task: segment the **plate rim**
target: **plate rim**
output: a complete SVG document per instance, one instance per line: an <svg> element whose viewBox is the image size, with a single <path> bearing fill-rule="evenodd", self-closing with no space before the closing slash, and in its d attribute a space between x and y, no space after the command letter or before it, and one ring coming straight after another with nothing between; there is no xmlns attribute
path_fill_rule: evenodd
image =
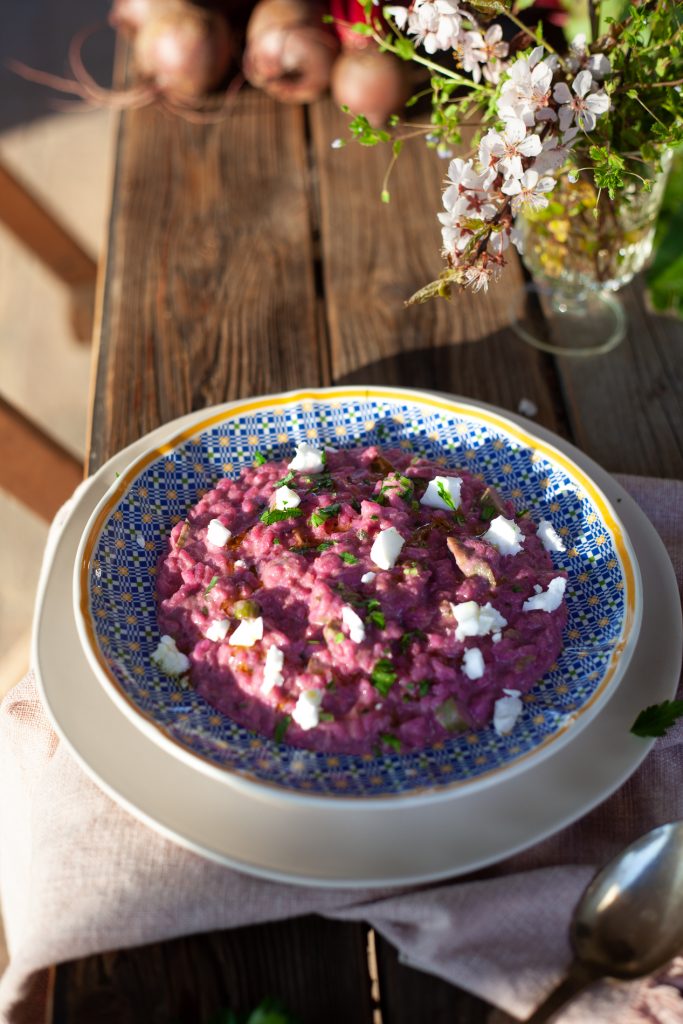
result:
<svg viewBox="0 0 683 1024"><path fill-rule="evenodd" d="M495 840L482 850L483 836L477 835L478 849L465 854L457 844L452 853L440 851L438 867L378 865L349 868L345 861L343 873L323 874L320 862L285 864L281 850L276 863L268 862L262 852L250 851L246 858L235 855L229 805L223 820L228 832L213 840L205 833L210 824L202 820L203 834L193 838L184 807L181 822L162 820L156 790L151 807L141 792L138 772L129 779L127 766L111 765L98 745L90 749L79 709L72 708L74 689L83 696L95 692L102 710L116 729L141 734L91 680L74 631L77 658L82 655L81 679L69 669L67 687L55 675L47 620L63 611L52 590L61 582L51 570L61 547L70 543L74 555L77 540L69 537L69 529L98 487L106 492L105 477L120 458L129 459L139 442L135 442L106 463L91 479L66 520L62 533L43 563L35 609L32 651L39 693L56 730L90 778L137 818L185 848L223 864L271 880L346 890L366 885L397 886L447 879L487 866L529 847L582 817L621 786L650 752L655 740L637 740L628 734L608 733L606 754L586 781L580 777L569 793L561 792L562 810L555 804L542 823L524 823L523 834L512 841L506 836L501 844L502 831L510 827L506 820L496 829ZM670 626L657 650L669 671L657 673L648 697L671 697L677 688L683 638L677 585L671 561L659 535L633 499L603 468L562 438L559 442L590 471L624 508L636 534L638 550L647 548L653 563L658 563L657 585L652 595ZM193 785L208 777L191 772L159 747L148 744L143 747L143 762L158 762ZM628 687L623 686L600 713L614 715L618 704L622 718L646 701L630 693L630 710L624 708ZM500 803L506 795L515 794L529 781L523 774L492 791ZM251 800L224 787L227 804L238 805L234 820L242 822L240 806L248 813ZM567 752L561 751L547 762L548 774L563 779ZM586 744L592 738L584 734L579 745ZM592 734L600 716L586 730ZM453 819L458 819L458 805L453 806ZM373 817L386 820L386 810ZM309 851L308 843L301 849L305 858ZM539 425L549 438L557 436ZM438 835L439 851L445 837ZM582 784L589 792L577 791ZM366 855L372 861L374 849Z"/></svg>
<svg viewBox="0 0 683 1024"><path fill-rule="evenodd" d="M93 510L82 533L74 565L72 595L75 620L81 646L95 676L114 702L148 738L195 768L231 786L262 794L271 793L273 798L285 802L335 806L346 800L355 805L366 804L376 806L396 802L407 808L411 803L438 802L500 784L502 780L535 769L549 756L573 741L581 730L593 720L623 678L635 650L642 621L642 582L637 558L627 529L601 485L569 454L556 446L557 436L550 432L541 438L524 418L511 419L505 410L456 395L400 387L353 385L290 390L221 403L166 424L140 439L139 446L162 430L163 436L147 446L118 475ZM515 760L468 779L458 779L433 788L426 786L398 792L373 794L317 793L287 788L279 783L242 774L191 750L167 732L151 715L144 714L109 672L97 652L92 623L87 615L87 574L89 558L108 514L145 469L176 450L178 446L237 415L283 406L300 405L308 401L342 402L349 398L372 400L379 404L384 400L421 402L447 413L459 413L492 425L554 461L591 496L612 538L632 602L626 604L620 637L597 689L583 706L577 718L569 720L544 741Z"/></svg>

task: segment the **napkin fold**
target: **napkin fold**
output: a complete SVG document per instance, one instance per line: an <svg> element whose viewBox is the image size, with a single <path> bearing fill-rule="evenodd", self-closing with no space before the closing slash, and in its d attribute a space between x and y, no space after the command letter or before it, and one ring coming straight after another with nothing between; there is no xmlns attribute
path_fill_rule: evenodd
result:
<svg viewBox="0 0 683 1024"><path fill-rule="evenodd" d="M11 962L0 981L0 1019L8 1024L40 1024L49 1012L48 970L53 964L111 949L129 947L196 933L315 913L338 919L366 921L397 948L404 961L471 991L500 1008L489 1024L503 1024L507 1013L524 1019L562 977L571 958L567 935L572 910L595 870L628 843L657 824L683 817L683 723L671 729L617 793L573 825L529 849L477 874L434 886L401 891L376 889L340 890L288 885L260 880L206 860L151 831L116 804L85 775L52 730L30 674L6 696L0 708L0 890ZM629 983L600 982L559 1016L557 1024L683 1024L683 957L655 976ZM683 483L622 476L619 481L651 519L667 547L680 585L683 580Z"/></svg>

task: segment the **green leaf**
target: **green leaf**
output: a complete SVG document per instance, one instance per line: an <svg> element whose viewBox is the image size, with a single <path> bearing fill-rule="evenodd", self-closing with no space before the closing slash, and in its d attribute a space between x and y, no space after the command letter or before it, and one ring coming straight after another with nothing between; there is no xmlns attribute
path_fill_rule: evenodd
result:
<svg viewBox="0 0 683 1024"><path fill-rule="evenodd" d="M257 450L254 454L253 459L254 464L258 466L265 464L268 460L261 452Z"/></svg>
<svg viewBox="0 0 683 1024"><path fill-rule="evenodd" d="M385 745L388 746L397 752L400 752L403 747L399 738L389 733L382 733L379 737L380 741Z"/></svg>
<svg viewBox="0 0 683 1024"><path fill-rule="evenodd" d="M630 731L634 734L641 737L659 737L665 735L666 731L674 724L677 719L683 716L683 700L665 701L658 704L649 706L639 713Z"/></svg>
<svg viewBox="0 0 683 1024"><path fill-rule="evenodd" d="M355 555L350 552L343 551L338 553L343 562L350 565L357 564L359 559Z"/></svg>
<svg viewBox="0 0 683 1024"><path fill-rule="evenodd" d="M394 141L392 146L392 150L395 157L398 157L402 150L403 144L402 140L398 139Z"/></svg>
<svg viewBox="0 0 683 1024"><path fill-rule="evenodd" d="M412 60L415 54L415 48L413 43L408 38L401 36L396 38L395 47L395 52L402 60Z"/></svg>
<svg viewBox="0 0 683 1024"><path fill-rule="evenodd" d="M381 193L381 201L386 204L390 203L390 192L384 188Z"/></svg>
<svg viewBox="0 0 683 1024"><path fill-rule="evenodd" d="M303 514L302 509L298 507L286 509L265 509L260 518L265 525L272 525L275 523L286 520L293 517L298 517Z"/></svg>
<svg viewBox="0 0 683 1024"><path fill-rule="evenodd" d="M367 36L372 35L373 31L371 26L366 23L362 22L358 22L351 25L350 27L353 32L360 35Z"/></svg>
<svg viewBox="0 0 683 1024"><path fill-rule="evenodd" d="M291 715L286 715L281 717L276 724L274 731L273 738L276 743L282 743L284 739L287 730L291 722Z"/></svg>
<svg viewBox="0 0 683 1024"><path fill-rule="evenodd" d="M372 683L381 695L386 697L391 687L395 682L397 678L397 673L393 666L392 662L387 658L382 658L376 662L371 674L371 679Z"/></svg>
<svg viewBox="0 0 683 1024"><path fill-rule="evenodd" d="M367 616L367 621L381 629L385 629L386 623L385 616L383 612L379 610L371 610Z"/></svg>
<svg viewBox="0 0 683 1024"><path fill-rule="evenodd" d="M451 496L440 479L437 483L437 491L440 497L449 508L454 511L457 509Z"/></svg>
<svg viewBox="0 0 683 1024"><path fill-rule="evenodd" d="M321 508L320 508L310 516L309 521L310 525L314 527L322 526L326 521L339 513L341 506L338 502Z"/></svg>
<svg viewBox="0 0 683 1024"><path fill-rule="evenodd" d="M679 153L675 158L671 170L659 218L655 246L655 255L646 277L649 297L655 309L683 316L683 153Z"/></svg>
<svg viewBox="0 0 683 1024"><path fill-rule="evenodd" d="M275 483L275 489L289 484L295 477L294 471L289 471L286 475Z"/></svg>
<svg viewBox="0 0 683 1024"><path fill-rule="evenodd" d="M219 577L216 575L214 575L204 591L204 596L208 595L211 591L216 585L218 581Z"/></svg>

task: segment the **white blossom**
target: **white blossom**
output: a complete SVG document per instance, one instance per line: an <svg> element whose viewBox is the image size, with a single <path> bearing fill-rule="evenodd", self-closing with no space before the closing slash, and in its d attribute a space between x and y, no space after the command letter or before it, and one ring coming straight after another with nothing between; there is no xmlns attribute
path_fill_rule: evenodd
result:
<svg viewBox="0 0 683 1024"><path fill-rule="evenodd" d="M433 54L440 50L454 49L457 45L460 31L460 20L458 4L452 0L414 0L404 23L408 33L415 36L418 43L422 45L427 53ZM393 15L398 27L402 27Z"/></svg>
<svg viewBox="0 0 683 1024"><path fill-rule="evenodd" d="M611 64L606 55L602 53L591 54L587 48L585 34L578 34L571 43L567 60L568 65L572 71L576 72L584 68L588 70L595 79L602 80L611 73Z"/></svg>
<svg viewBox="0 0 683 1024"><path fill-rule="evenodd" d="M464 70L472 74L473 80L478 84L483 76L488 81L496 85L499 80L502 69L501 59L506 57L509 49L508 44L502 41L502 27L498 24L491 26L484 35L478 31L461 32L456 49L456 53Z"/></svg>
<svg viewBox="0 0 683 1024"><path fill-rule="evenodd" d="M493 161L497 161L497 169L505 178L510 177L520 178L523 172L522 158L537 156L542 151L542 141L536 133L527 133L527 127L521 119L510 119L502 133L492 130L482 139L479 150L480 161L484 167L493 166Z"/></svg>
<svg viewBox="0 0 683 1024"><path fill-rule="evenodd" d="M573 141L579 131L578 127L572 127L562 135L553 135L543 142L542 151L534 162L533 168L541 174L561 168L568 161Z"/></svg>
<svg viewBox="0 0 683 1024"><path fill-rule="evenodd" d="M590 91L593 81L591 73L587 70L582 70L575 78L572 84L572 92L564 81L557 83L553 91L553 97L559 105L559 129L564 132L573 124L575 119L580 128L586 131L593 131L598 116L606 112L610 106L610 99L604 90L591 93Z"/></svg>
<svg viewBox="0 0 683 1024"><path fill-rule="evenodd" d="M555 120L555 114L549 106L553 73L553 69L549 60L541 60L542 47L537 47L528 58L519 57L507 70L509 77L503 84L497 106L498 113L504 120L521 119L529 128L538 120Z"/></svg>
<svg viewBox="0 0 683 1024"><path fill-rule="evenodd" d="M470 285L475 292L482 290L487 291L490 280L492 276L492 268L487 265L479 264L470 267L466 270L464 276L466 284Z"/></svg>
<svg viewBox="0 0 683 1024"><path fill-rule="evenodd" d="M532 210L542 209L549 204L545 194L553 189L555 185L555 179L549 176L541 177L537 171L529 168L519 179L513 178L507 180L502 187L502 192L512 197L511 209L515 214L523 207L527 207Z"/></svg>

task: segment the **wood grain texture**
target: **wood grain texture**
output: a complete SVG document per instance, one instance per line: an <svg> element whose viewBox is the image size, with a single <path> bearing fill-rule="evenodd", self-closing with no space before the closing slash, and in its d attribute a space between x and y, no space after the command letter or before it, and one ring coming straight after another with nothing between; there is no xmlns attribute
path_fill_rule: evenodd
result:
<svg viewBox="0 0 683 1024"><path fill-rule="evenodd" d="M389 943L382 941L378 946L378 967L380 999L384 1021L393 1024L470 1024L488 1024L494 1011L490 1004L469 993L454 987L446 981L400 962L397 952Z"/></svg>
<svg viewBox="0 0 683 1024"><path fill-rule="evenodd" d="M624 342L610 354L588 359L563 359L558 361L568 415L577 445L610 471L682 479L683 475L683 330L680 321L653 314L647 310L642 279L638 279L621 293L629 319L628 333Z"/></svg>
<svg viewBox="0 0 683 1024"><path fill-rule="evenodd" d="M391 203L382 205L379 196L390 153L384 146L370 149L351 144L342 150L332 149L329 142L346 133L347 119L327 100L312 106L310 113L315 167L319 182L321 248L332 375L335 383L377 383L440 389L500 405L514 411L524 396L538 405L540 423L566 434L552 361L520 342L506 329L519 296L522 272L514 256L500 281L486 293L464 292L450 301L436 300L421 306L405 308L404 301L419 287L438 276L442 267L439 224L436 218L446 164L419 141L405 147L391 180Z"/></svg>
<svg viewBox="0 0 683 1024"><path fill-rule="evenodd" d="M111 221L89 463L92 470L115 451L156 426L184 412L241 396L318 383L321 376L313 263L303 111L271 103L263 94L246 91L227 118L218 125L200 126L166 118L154 109L124 114L120 131L114 203Z"/></svg>
<svg viewBox="0 0 683 1024"><path fill-rule="evenodd" d="M364 929L313 916L260 926L199 935L133 949L103 954L60 965L54 997L53 1024L208 1024L221 1010L231 1009L238 1013L250 1012L267 997L276 998L305 1024L372 1024L370 985L366 968L365 937Z"/></svg>

